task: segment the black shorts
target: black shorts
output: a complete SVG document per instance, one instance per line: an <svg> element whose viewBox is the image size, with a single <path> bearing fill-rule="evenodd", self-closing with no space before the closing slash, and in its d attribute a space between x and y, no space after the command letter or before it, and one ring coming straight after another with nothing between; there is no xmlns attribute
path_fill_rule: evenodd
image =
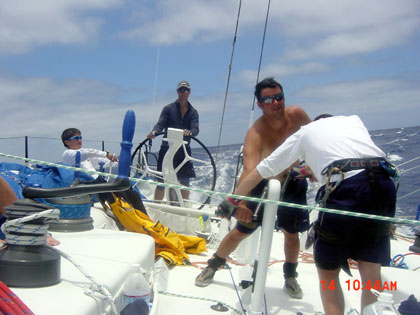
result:
<svg viewBox="0 0 420 315"><path fill-rule="evenodd" d="M178 178L179 184L184 186L189 187L190 185L190 178ZM156 186L156 189L159 190L164 190L165 187L161 186ZM162 180L160 177L155 179L158 180L156 181L163 182L163 178Z"/></svg>
<svg viewBox="0 0 420 315"><path fill-rule="evenodd" d="M279 206L277 210L277 225L290 233L294 233L306 231L309 226L309 214L307 210L303 210L291 207ZM283 197L283 201L305 205L307 204L306 195L308 185L306 179L297 179L293 178L288 181ZM256 222L247 223L239 221L237 222L236 227L239 231L246 234L250 234L258 228L262 224L264 205L262 203L261 209L258 213ZM261 197L264 188L267 184L268 180L263 180L251 191L251 196L256 197ZM257 202L248 201L246 206L254 212L258 206Z"/></svg>
<svg viewBox="0 0 420 315"><path fill-rule="evenodd" d="M384 266L389 266L390 260L390 235L380 237L379 239L367 242L355 241L345 245L332 244L319 238L316 239L314 245L314 254L316 266L321 269L334 270L342 266L346 266L348 257L356 261L360 260L374 263L378 263Z"/></svg>
<svg viewBox="0 0 420 315"><path fill-rule="evenodd" d="M329 213L320 212L317 223L319 229L316 233L314 248L315 261L317 266L322 269L336 269L346 263L348 258L387 265L390 260L390 239L389 222ZM386 173L376 173L374 183L370 182L366 170L345 180L330 194L325 207L355 212L360 212L393 217L395 213L396 195L394 183ZM317 199L321 199L326 187L321 187L317 195Z"/></svg>

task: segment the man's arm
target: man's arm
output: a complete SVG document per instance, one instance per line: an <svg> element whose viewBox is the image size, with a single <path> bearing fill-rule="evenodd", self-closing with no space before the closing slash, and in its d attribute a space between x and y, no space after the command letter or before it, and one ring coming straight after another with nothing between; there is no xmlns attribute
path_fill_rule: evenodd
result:
<svg viewBox="0 0 420 315"><path fill-rule="evenodd" d="M192 113L191 117L190 126L190 131L192 136L196 137L199 133L199 115L197 111L195 109Z"/></svg>
<svg viewBox="0 0 420 315"><path fill-rule="evenodd" d="M167 106L165 106L162 110L157 123L156 124L153 128L153 130L156 134L161 132L167 127L168 123L168 119L170 114L169 111L169 107Z"/></svg>
<svg viewBox="0 0 420 315"><path fill-rule="evenodd" d="M248 131L245 140L243 148L243 169L242 173L238 182L238 187L241 186L242 181L246 178L248 174L252 172L258 164L262 158L261 139L259 135L254 126L252 126ZM239 202L239 206L235 214L236 219L241 221L250 222L252 219L252 211L246 207L246 201L243 200ZM242 193L238 193L238 194L247 196L253 187L246 192Z"/></svg>
<svg viewBox="0 0 420 315"><path fill-rule="evenodd" d="M245 196L248 196L251 191L263 178L258 172L256 168L255 168L250 172L248 174L241 182L236 188L234 194Z"/></svg>
<svg viewBox="0 0 420 315"><path fill-rule="evenodd" d="M262 148L261 139L254 127L251 127L247 133L244 143L243 150L243 170L239 180L238 184L246 177L248 173L252 171L258 164L262 158Z"/></svg>
<svg viewBox="0 0 420 315"><path fill-rule="evenodd" d="M253 168L251 162L248 166L247 171L242 174L238 185L235 190L235 194L242 195L248 195L251 190L264 178L269 178L279 174L292 165L301 154L302 153L300 149L301 132L299 131L286 139L286 141L267 157L260 162L259 160ZM251 210L246 208L246 201L241 201L236 212L235 217L239 220L250 222L252 218Z"/></svg>
<svg viewBox="0 0 420 315"><path fill-rule="evenodd" d="M75 150L66 150L63 154L63 163L69 165L74 166L76 163L76 155L80 150L80 160L81 162L91 157L96 157L112 159L111 153L94 149L87 149L81 148L83 149Z"/></svg>

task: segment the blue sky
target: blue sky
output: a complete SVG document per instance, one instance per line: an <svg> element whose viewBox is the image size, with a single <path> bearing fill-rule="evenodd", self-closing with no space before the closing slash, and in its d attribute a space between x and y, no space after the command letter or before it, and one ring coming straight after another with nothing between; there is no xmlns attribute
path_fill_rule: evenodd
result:
<svg viewBox="0 0 420 315"><path fill-rule="evenodd" d="M200 140L210 146L217 144L235 27L240 0L147 0L143 1L121 0L60 0L14 1L0 0L0 138L22 136L59 138L63 128L74 127L81 129L85 140L120 141L122 119L127 109L134 109L137 120L135 142L142 141L157 120L163 106L176 99L176 82L187 79L192 85L190 100L200 113ZM273 76L283 84L288 105L295 104L304 108L310 117L326 112L334 114L358 114L370 130L420 125L420 2L416 0L310 0L272 0L271 4L260 77ZM243 0L223 128L221 144L241 143L248 128L268 0ZM32 157L49 161L59 160L63 148L59 142L30 140L30 152ZM23 145L21 140L0 140L0 152L22 155ZM85 146L98 146L95 142L85 141ZM256 108L254 118L259 116L260 110Z"/></svg>

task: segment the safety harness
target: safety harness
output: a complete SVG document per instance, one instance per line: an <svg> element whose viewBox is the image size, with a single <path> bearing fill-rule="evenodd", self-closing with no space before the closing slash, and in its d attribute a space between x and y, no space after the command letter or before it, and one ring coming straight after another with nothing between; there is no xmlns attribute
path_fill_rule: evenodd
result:
<svg viewBox="0 0 420 315"><path fill-rule="evenodd" d="M383 158L368 158L364 159L344 159L335 161L321 171L321 175L328 175L324 193L320 201L320 207L326 207L328 199L332 193L345 178L345 173L350 171L359 170L366 170L372 190L374 200L378 200L380 192L375 179L375 174L385 173L393 177L397 177L398 171L395 166L394 166ZM339 236L326 230L320 226L319 221L315 226L315 230L318 236L329 243L336 244L345 244L349 242L353 239L353 235L343 236ZM389 231L389 224L379 224L373 231L369 231L367 236L372 236L376 239L381 236L386 235ZM381 208L376 206L371 209L366 209L372 214L381 214ZM337 174L341 175L340 180L331 182L331 176Z"/></svg>
<svg viewBox="0 0 420 315"><path fill-rule="evenodd" d="M391 177L396 177L398 172L395 166L383 158L373 158L357 159L354 158L350 159L343 159L335 161L326 167L322 170L321 175L328 175L327 180L325 187L325 193L321 201L321 206L324 208L329 197L329 196L344 179L345 177L345 173L351 171L365 169L367 172L373 191L375 191L375 173L387 172ZM337 181L331 183L331 177L336 174L341 174L341 179Z"/></svg>

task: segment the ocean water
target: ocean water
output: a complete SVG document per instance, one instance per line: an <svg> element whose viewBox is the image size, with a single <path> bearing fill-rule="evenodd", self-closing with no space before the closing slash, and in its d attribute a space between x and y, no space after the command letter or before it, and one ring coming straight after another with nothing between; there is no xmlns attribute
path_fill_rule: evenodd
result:
<svg viewBox="0 0 420 315"><path fill-rule="evenodd" d="M402 128L371 131L372 140L387 154L389 160L399 167L401 174L397 195L397 216L414 219L418 210L420 202L420 126ZM228 193L232 193L240 149L242 144L233 144L219 147L217 156L215 147L207 147L215 161L216 184L214 190ZM63 150L61 139L31 137L29 143L29 158L52 162L60 161ZM192 143L193 158L205 161L207 164L194 162L197 177L191 181L191 186L201 188L205 190L210 190L214 177L214 172L207 154L197 143ZM14 138L5 138L0 140L0 145L3 149L1 152L21 156L23 156L24 141L18 141ZM310 184L310 189L308 195L308 204L313 204L316 191L318 187L316 184ZM203 202L209 196L194 191L190 197L198 202ZM112 152L119 152L119 142L106 142L106 149ZM85 146L101 149L101 141L89 140L84 140ZM1 162L22 163L15 160L6 158L0 158ZM212 197L211 203L217 204L223 199L219 197ZM160 141L155 141L152 152L159 149ZM144 191L153 194L152 187L145 186ZM409 226L402 226L412 234L413 229ZM36 150L41 147L44 150Z"/></svg>
<svg viewBox="0 0 420 315"><path fill-rule="evenodd" d="M411 127L371 131L370 133L374 142L387 154L387 158L397 166L401 173L397 194L397 216L412 219L414 219L420 205L420 126L415 127ZM217 176L215 190L218 191L231 193L233 189L237 165L241 144L236 144L219 147L216 161L216 147L210 147L208 148L215 160ZM213 171L209 165L199 165L199 163L195 163L197 178L192 181L191 185L202 187L206 189L211 186L210 183ZM314 204L313 198L314 198L318 186L310 186L310 191L308 195L308 203ZM196 148L193 151L193 157L205 159L202 149ZM412 234L414 230L412 226L400 226L407 233ZM212 202L217 203L220 198L213 198Z"/></svg>
<svg viewBox="0 0 420 315"><path fill-rule="evenodd" d="M412 127L393 129L380 130L371 132L372 139L387 155L388 159L394 163L399 168L401 175L397 195L397 216L401 216L408 217L412 219L416 216L420 203L420 126Z"/></svg>

